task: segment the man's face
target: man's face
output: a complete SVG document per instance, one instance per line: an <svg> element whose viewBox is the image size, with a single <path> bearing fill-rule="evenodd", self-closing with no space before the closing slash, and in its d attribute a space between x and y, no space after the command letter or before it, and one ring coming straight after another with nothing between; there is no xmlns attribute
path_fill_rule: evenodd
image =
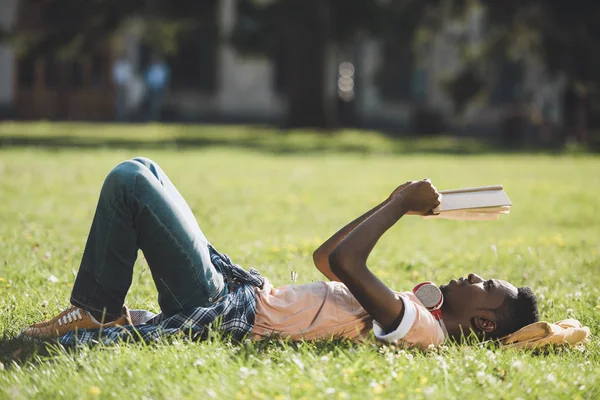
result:
<svg viewBox="0 0 600 400"><path fill-rule="evenodd" d="M490 311L498 308L503 304L507 295L516 298L518 292L515 286L503 280L491 279L485 279L473 273L466 278L461 277L457 279L452 279L448 284L439 286L444 296L443 314L444 312L444 321L451 326L455 326L457 330L462 326L463 331L468 332L474 317L481 317L492 319L494 314Z"/></svg>

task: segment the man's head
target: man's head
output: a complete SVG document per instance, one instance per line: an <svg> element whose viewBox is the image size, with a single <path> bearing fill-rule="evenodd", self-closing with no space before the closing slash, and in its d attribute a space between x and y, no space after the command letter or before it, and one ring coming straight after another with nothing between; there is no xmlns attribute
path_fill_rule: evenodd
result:
<svg viewBox="0 0 600 400"><path fill-rule="evenodd" d="M467 278L452 279L448 284L439 286L444 296L444 303L442 307L443 319L449 334L452 338L459 339L463 334L467 337L472 329L480 338L496 339L500 338L516 331L524 326L539 320L536 298L529 287L518 288L503 280L492 279L486 280L475 274L469 274Z"/></svg>

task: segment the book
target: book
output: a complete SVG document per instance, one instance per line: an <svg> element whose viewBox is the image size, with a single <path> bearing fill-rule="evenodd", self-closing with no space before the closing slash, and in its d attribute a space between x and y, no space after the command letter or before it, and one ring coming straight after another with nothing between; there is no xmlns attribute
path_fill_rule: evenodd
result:
<svg viewBox="0 0 600 400"><path fill-rule="evenodd" d="M440 205L433 210L431 214L422 216L427 219L436 218L458 220L477 220L481 221L496 220L503 214L509 214L512 204L502 185L493 185L440 191L442 196Z"/></svg>

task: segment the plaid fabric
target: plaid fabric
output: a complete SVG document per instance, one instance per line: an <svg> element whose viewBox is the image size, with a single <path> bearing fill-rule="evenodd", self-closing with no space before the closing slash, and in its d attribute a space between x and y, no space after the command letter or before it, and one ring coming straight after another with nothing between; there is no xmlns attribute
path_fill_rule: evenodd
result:
<svg viewBox="0 0 600 400"><path fill-rule="evenodd" d="M236 289L217 302L209 307L200 307L184 311L165 319L161 313L143 324L109 328L72 331L58 338L58 342L65 346L71 346L102 343L107 344L112 344L123 341L140 341L149 342L172 336L183 335L192 339L203 339L208 333L210 328L216 329L236 340L241 340L251 331L254 325L256 310L256 302L254 288L262 286L264 279L257 270L251 268L249 272L232 263L227 255L220 253L209 245L212 262L216 269L223 274L228 285ZM137 312L146 313L142 309Z"/></svg>

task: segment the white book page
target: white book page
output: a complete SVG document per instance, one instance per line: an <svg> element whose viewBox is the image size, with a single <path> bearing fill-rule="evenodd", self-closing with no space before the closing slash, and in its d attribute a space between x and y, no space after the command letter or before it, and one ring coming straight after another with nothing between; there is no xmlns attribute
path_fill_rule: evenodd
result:
<svg viewBox="0 0 600 400"><path fill-rule="evenodd" d="M464 192L460 192L444 194L443 193L441 203L437 208L432 211L435 213L439 213L444 211L491 207L508 207L512 205L504 190L482 190L484 191Z"/></svg>

